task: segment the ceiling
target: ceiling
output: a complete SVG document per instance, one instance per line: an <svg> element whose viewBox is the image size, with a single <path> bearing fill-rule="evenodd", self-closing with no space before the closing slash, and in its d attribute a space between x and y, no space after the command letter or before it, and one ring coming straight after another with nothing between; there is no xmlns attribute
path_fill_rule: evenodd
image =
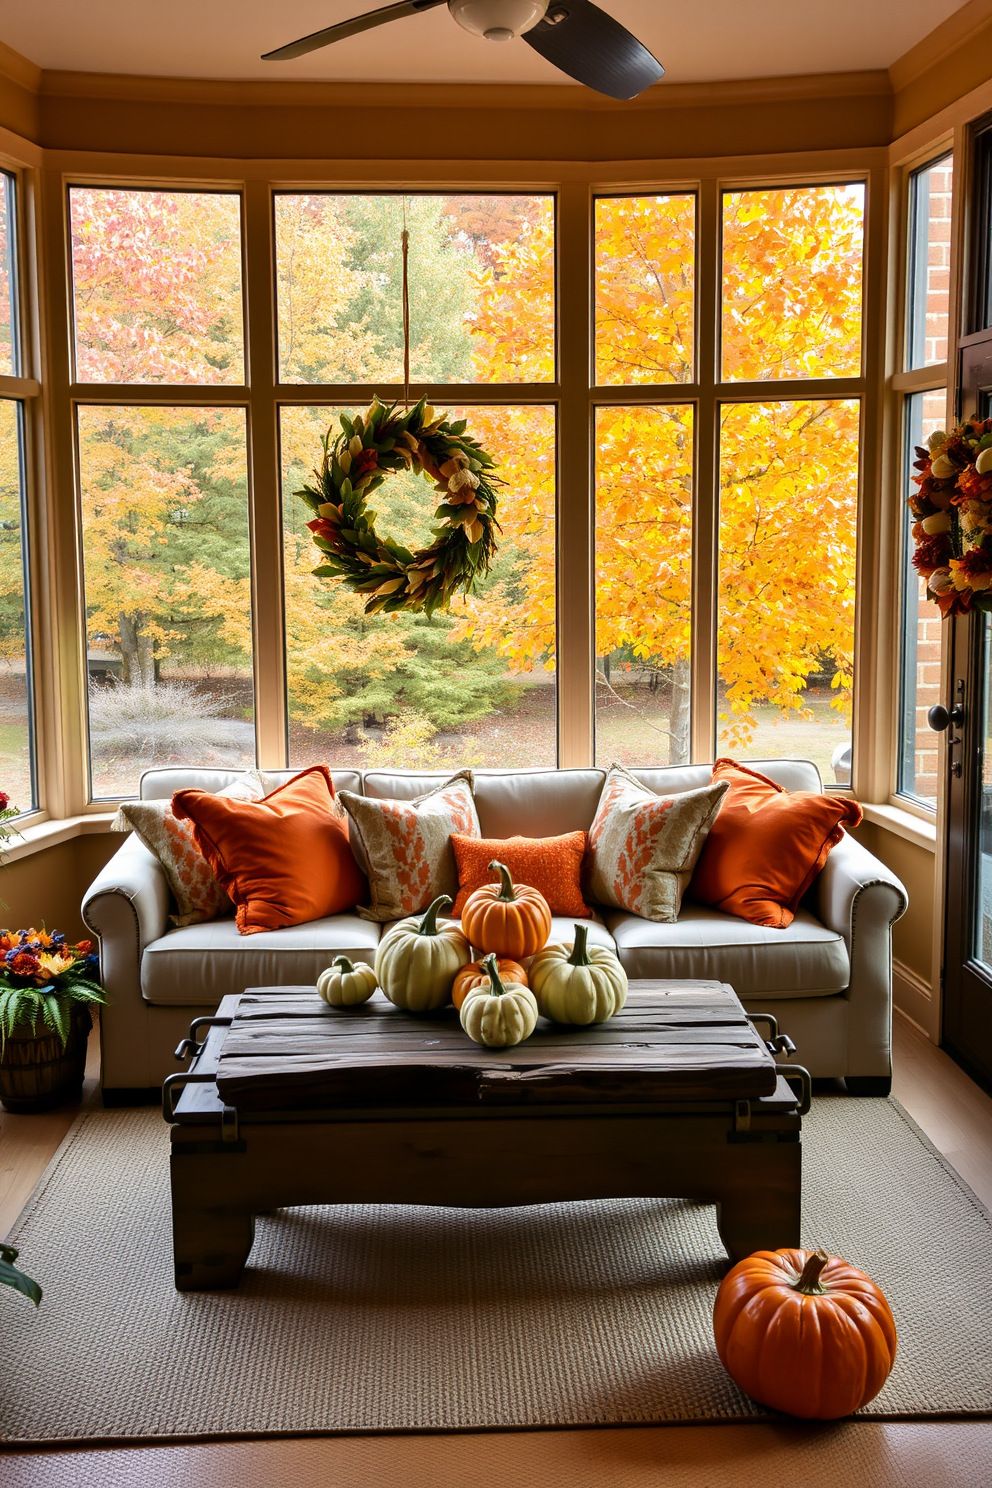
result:
<svg viewBox="0 0 992 1488"><path fill-rule="evenodd" d="M182 77L465 82L568 83L567 79L522 42L491 43L464 33L444 8L403 19L288 63L261 63L260 53L376 6L370 0L113 0L0 0L0 40L43 69ZM598 0L602 7L633 31L664 64L669 83L882 69L893 63L959 7L959 0L693 0Z"/></svg>

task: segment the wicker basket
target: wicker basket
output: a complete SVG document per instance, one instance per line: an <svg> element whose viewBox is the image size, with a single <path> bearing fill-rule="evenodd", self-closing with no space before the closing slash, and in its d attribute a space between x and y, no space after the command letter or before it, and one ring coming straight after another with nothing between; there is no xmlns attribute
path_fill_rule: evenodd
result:
<svg viewBox="0 0 992 1488"><path fill-rule="evenodd" d="M87 1043L92 1021L89 1006L76 1003L71 1009L69 1034L64 1049L58 1036L46 1032L34 1033L29 1024L16 1027L13 1034L6 1039L0 1061L0 1100L7 1111L14 1113L37 1113L58 1106L78 1097L82 1088L87 1052Z"/></svg>

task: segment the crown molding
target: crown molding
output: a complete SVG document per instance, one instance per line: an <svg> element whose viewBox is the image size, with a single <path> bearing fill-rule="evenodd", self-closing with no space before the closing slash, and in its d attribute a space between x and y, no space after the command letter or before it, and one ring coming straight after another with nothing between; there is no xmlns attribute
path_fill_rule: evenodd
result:
<svg viewBox="0 0 992 1488"><path fill-rule="evenodd" d="M691 83L658 83L633 101L616 101L577 85L406 83L203 79L55 71L39 72L39 91L42 97L157 103L191 103L227 106L382 108L522 109L620 113L795 100L889 95L892 89L886 71L872 71Z"/></svg>
<svg viewBox="0 0 992 1488"><path fill-rule="evenodd" d="M0 75L33 93L40 92L44 70L19 53L0 41Z"/></svg>
<svg viewBox="0 0 992 1488"><path fill-rule="evenodd" d="M992 17L992 0L970 0L956 11L913 47L890 65L888 72L893 92L898 94L942 62L961 47L974 45L975 32L982 29Z"/></svg>

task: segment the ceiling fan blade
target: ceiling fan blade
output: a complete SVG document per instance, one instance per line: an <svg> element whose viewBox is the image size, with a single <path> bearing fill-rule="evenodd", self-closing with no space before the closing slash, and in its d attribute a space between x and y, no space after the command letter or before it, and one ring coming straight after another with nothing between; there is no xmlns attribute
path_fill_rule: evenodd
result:
<svg viewBox="0 0 992 1488"><path fill-rule="evenodd" d="M605 95L622 100L632 99L663 76L665 70L643 44L618 22L589 0L552 0L545 17L521 38L548 61L572 78Z"/></svg>
<svg viewBox="0 0 992 1488"><path fill-rule="evenodd" d="M400 2L364 14L313 33L292 43L263 55L261 60L274 61L290 60L338 41L403 17L410 16L445 4L447 0L400 0Z"/></svg>

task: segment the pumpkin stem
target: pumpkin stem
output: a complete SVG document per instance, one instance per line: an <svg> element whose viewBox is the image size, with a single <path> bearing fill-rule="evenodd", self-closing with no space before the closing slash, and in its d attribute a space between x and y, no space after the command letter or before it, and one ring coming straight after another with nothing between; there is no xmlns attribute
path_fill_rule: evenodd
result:
<svg viewBox="0 0 992 1488"><path fill-rule="evenodd" d="M819 1280L820 1275L830 1258L824 1250L820 1249L809 1254L800 1277L794 1285L795 1290L807 1295L822 1294L825 1289L820 1285Z"/></svg>
<svg viewBox="0 0 992 1488"><path fill-rule="evenodd" d="M440 895L430 905L421 922L418 933L422 935L433 936L438 934L437 917L439 909L451 905L453 901L449 895Z"/></svg>
<svg viewBox="0 0 992 1488"><path fill-rule="evenodd" d="M488 976L490 985L490 995L499 997L507 991L501 980L498 969L496 953L490 953L481 964Z"/></svg>
<svg viewBox="0 0 992 1488"><path fill-rule="evenodd" d="M332 963L333 967L339 969L343 975L353 973L356 969L354 965L348 957L344 955L339 955Z"/></svg>
<svg viewBox="0 0 992 1488"><path fill-rule="evenodd" d="M515 902L516 897L509 869L503 864L494 860L488 865L491 872L498 872L501 880L501 887L498 899L502 902Z"/></svg>
<svg viewBox="0 0 992 1488"><path fill-rule="evenodd" d="M578 924L574 925L575 937L572 953L568 959L568 964L576 966L587 966L591 964L590 958L587 951L588 926Z"/></svg>

